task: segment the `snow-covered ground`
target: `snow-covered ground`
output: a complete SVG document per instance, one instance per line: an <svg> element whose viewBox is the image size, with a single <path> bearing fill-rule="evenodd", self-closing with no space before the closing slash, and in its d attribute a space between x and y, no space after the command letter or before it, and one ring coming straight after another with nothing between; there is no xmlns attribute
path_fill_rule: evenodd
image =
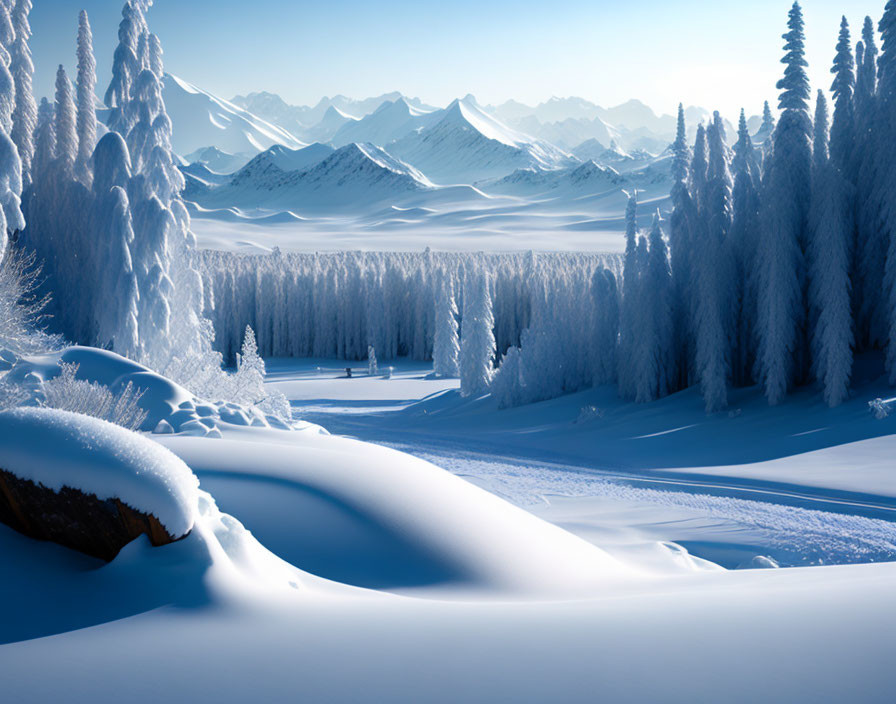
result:
<svg viewBox="0 0 896 704"><path fill-rule="evenodd" d="M222 425L223 439L150 435L185 461L201 482L195 530L186 540L158 549L138 540L108 565L0 528L0 551L5 557L0 628L0 672L9 701L93 701L111 691L128 691L130 701L563 701L889 701L896 679L889 664L896 641L896 617L890 607L896 570L896 485L885 468L892 454L892 419L876 420L866 409L871 383L839 411L827 411L810 392L791 400L779 418L746 391L730 416L706 417L688 393L671 398L664 409L620 404L601 389L518 410L496 412L487 400L461 401L454 381L429 379L426 365L399 362L391 379L357 373L348 380L339 361L269 362L269 385L288 395L300 417L362 440L330 435L312 424L295 431ZM771 567L775 562L795 568L722 570L718 567ZM367 438L417 456L364 443Z"/></svg>

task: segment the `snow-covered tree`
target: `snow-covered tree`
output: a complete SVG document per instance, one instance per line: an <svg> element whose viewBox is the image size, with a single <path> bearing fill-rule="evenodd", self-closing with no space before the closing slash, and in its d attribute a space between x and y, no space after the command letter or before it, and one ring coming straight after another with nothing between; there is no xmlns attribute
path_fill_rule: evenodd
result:
<svg viewBox="0 0 896 704"><path fill-rule="evenodd" d="M124 134L128 134L133 124L134 117L129 107L133 86L142 67L137 55L139 39L145 28L142 5L136 0L129 0L124 5L118 34L119 42L113 56L112 77L104 99L106 106L111 109L108 125L110 129Z"/></svg>
<svg viewBox="0 0 896 704"><path fill-rule="evenodd" d="M76 109L71 84L62 65L58 66L56 81L55 106L55 155L60 172L60 177L65 178L73 174L74 165L78 155L78 140L76 128Z"/></svg>
<svg viewBox="0 0 896 704"><path fill-rule="evenodd" d="M31 30L28 17L32 7L32 0L15 0L12 10L11 20L15 34L15 41L10 51L11 55L10 71L13 78L15 89L15 105L12 116L12 126L11 137L17 148L22 164L23 185L27 188L31 181L31 167L34 151L34 134L37 124L37 106L32 87L34 68L30 47Z"/></svg>
<svg viewBox="0 0 896 704"><path fill-rule="evenodd" d="M637 393L636 385L638 369L638 361L636 357L636 344L641 312L639 308L641 270L638 253L637 192L633 191L629 196L625 215L626 225L625 239L626 243L623 266L622 283L623 290L620 308L618 370L619 390L621 397L634 399Z"/></svg>
<svg viewBox="0 0 896 704"><path fill-rule="evenodd" d="M814 188L810 224L810 240L808 252L809 274L809 302L814 375L822 383L825 401L831 406L836 406L846 398L852 369L852 345L853 341L850 293L850 244L851 238L850 203L847 184L832 160L828 160L828 121L827 104L823 92L819 90L815 119L813 183ZM835 93L835 98L845 99L843 93Z"/></svg>
<svg viewBox="0 0 896 704"><path fill-rule="evenodd" d="M443 275L437 302L433 352L434 372L437 376L445 378L453 378L458 376L459 370L460 343L458 338L457 307L454 295L454 290L451 278Z"/></svg>
<svg viewBox="0 0 896 704"><path fill-rule="evenodd" d="M461 394L465 396L475 396L487 392L492 379L496 348L494 333L494 321L489 276L485 271L468 274L465 285L460 358L460 368Z"/></svg>
<svg viewBox="0 0 896 704"><path fill-rule="evenodd" d="M674 365L674 335L672 309L672 281L667 248L662 232L660 213L656 212L649 237L649 252L641 289L642 303L646 308L644 315L645 330L642 334L648 342L645 357L647 361L644 377L638 380L642 391L638 394L642 399L651 400L667 395L673 387Z"/></svg>
<svg viewBox="0 0 896 704"><path fill-rule="evenodd" d="M79 148L75 166L75 177L88 188L92 184L92 174L90 168L90 161L97 139L97 123L95 103L96 75L96 62L93 49L93 39L87 12L82 10L79 16L79 25L77 51L78 65L77 88L77 131Z"/></svg>
<svg viewBox="0 0 896 704"><path fill-rule="evenodd" d="M617 362L617 350L619 330L619 294L614 273L605 268L597 268L592 279L592 295L595 320L593 379L595 386L616 382L618 369Z"/></svg>
<svg viewBox="0 0 896 704"><path fill-rule="evenodd" d="M800 377L806 356L803 347L805 319L805 263L804 252L812 167L811 122L808 112L809 87L806 69L802 10L795 2L789 13L788 31L785 35L784 78L777 84L781 92L779 105L782 110L773 138L773 148L766 165L763 187L760 239L757 262L758 283L757 322L758 341L757 373L769 402L774 405L781 401L787 391Z"/></svg>
<svg viewBox="0 0 896 704"><path fill-rule="evenodd" d="M698 209L703 209L705 205L707 173L708 168L706 127L702 123L698 125L689 174L689 181L691 195Z"/></svg>
<svg viewBox="0 0 896 704"><path fill-rule="evenodd" d="M690 229L695 216L693 204L688 187L688 182L691 154L687 139L684 109L680 103L678 112L677 135L673 147L673 154L671 199L673 208L669 224L669 241L671 268L673 283L672 313L675 333L674 368L675 378L671 380L672 388L676 390L688 385L690 315L691 277L691 245Z"/></svg>
<svg viewBox="0 0 896 704"><path fill-rule="evenodd" d="M737 386L750 383L755 357L754 327L756 315L757 286L755 276L756 255L759 235L759 190L761 181L758 157L748 130L745 113L742 109L740 118L732 165L734 180L732 195L732 221L729 241L734 274L732 295L734 303L734 348L732 352L732 379Z"/></svg>
<svg viewBox="0 0 896 704"><path fill-rule="evenodd" d="M694 247L697 290L697 303L695 311L696 355L696 372L708 412L715 412L727 406L727 386L731 376L730 367L731 314L730 303L731 271L728 242L732 222L731 201L732 183L728 165L729 159L721 116L716 112L707 132L709 154L703 213L704 227Z"/></svg>
<svg viewBox="0 0 896 704"><path fill-rule="evenodd" d="M374 376L378 375L378 364L376 356L375 349L373 346L368 346L368 376Z"/></svg>
<svg viewBox="0 0 896 704"><path fill-rule="evenodd" d="M96 273L101 279L99 286L99 298L104 311L98 317L97 341L102 345L112 347L120 354L131 359L138 359L140 355L138 320L139 291L130 252L134 237L129 203L124 189L119 186L114 186L102 195L98 194L95 214L93 221L97 232L101 232L106 243L106 257Z"/></svg>

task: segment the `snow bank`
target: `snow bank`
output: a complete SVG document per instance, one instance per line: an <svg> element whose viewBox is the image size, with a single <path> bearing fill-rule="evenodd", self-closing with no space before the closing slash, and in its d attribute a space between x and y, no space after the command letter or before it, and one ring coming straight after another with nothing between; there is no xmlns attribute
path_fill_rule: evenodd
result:
<svg viewBox="0 0 896 704"><path fill-rule="evenodd" d="M187 465L165 448L141 436L109 423L89 417L57 410L36 408L21 408L0 413L0 468L57 492L66 487L97 496L101 500L117 498L132 508L155 516L173 537L183 536L192 529L197 509L199 481Z"/></svg>

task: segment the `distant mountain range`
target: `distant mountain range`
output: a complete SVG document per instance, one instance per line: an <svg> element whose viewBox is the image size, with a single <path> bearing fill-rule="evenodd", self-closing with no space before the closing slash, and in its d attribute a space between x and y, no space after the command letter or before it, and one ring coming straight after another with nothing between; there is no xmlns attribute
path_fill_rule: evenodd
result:
<svg viewBox="0 0 896 704"><path fill-rule="evenodd" d="M670 183L670 149L677 121L635 100L607 109L579 98L552 99L533 108L511 100L499 106L481 106L471 94L439 109L395 93L357 101L340 96L323 99L314 107L293 107L272 93L257 93L227 101L169 74L164 80L164 98L174 126L174 143L187 183L185 197L200 218L234 222L289 223L330 216L360 218L350 227L417 227L428 223L468 232L470 217L487 232L516 227L555 227L565 231L617 228L627 192L636 189L650 205L643 217L666 207ZM692 107L685 112L692 135L698 123L710 119L708 111ZM758 131L762 121L754 117L749 123ZM730 141L735 135L733 126L727 125Z"/></svg>

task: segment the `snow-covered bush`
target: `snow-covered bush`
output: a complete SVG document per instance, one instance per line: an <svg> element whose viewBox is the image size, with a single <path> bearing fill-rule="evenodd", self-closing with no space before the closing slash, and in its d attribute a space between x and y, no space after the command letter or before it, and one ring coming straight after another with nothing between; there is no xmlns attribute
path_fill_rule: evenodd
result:
<svg viewBox="0 0 896 704"><path fill-rule="evenodd" d="M876 398L868 403L870 411L876 419L881 420L886 418L891 414L892 410L890 401L879 398Z"/></svg>
<svg viewBox="0 0 896 704"><path fill-rule="evenodd" d="M368 346L368 376L376 376L378 373L378 367L376 355L375 350L373 346Z"/></svg>
<svg viewBox="0 0 896 704"><path fill-rule="evenodd" d="M69 363L60 363L60 372L57 376L44 382L41 389L43 398L40 404L44 407L67 411L101 419L131 430L139 430L147 418L149 413L139 405L146 390L137 390L131 381L116 394L102 384L76 379L79 364Z"/></svg>
<svg viewBox="0 0 896 704"><path fill-rule="evenodd" d="M12 247L0 262L0 349L6 349L17 355L31 354L58 348L60 341L58 337L47 334L40 329L44 321L44 311L48 302L46 298L37 294L37 286L41 270L35 264L34 254L26 254Z"/></svg>

